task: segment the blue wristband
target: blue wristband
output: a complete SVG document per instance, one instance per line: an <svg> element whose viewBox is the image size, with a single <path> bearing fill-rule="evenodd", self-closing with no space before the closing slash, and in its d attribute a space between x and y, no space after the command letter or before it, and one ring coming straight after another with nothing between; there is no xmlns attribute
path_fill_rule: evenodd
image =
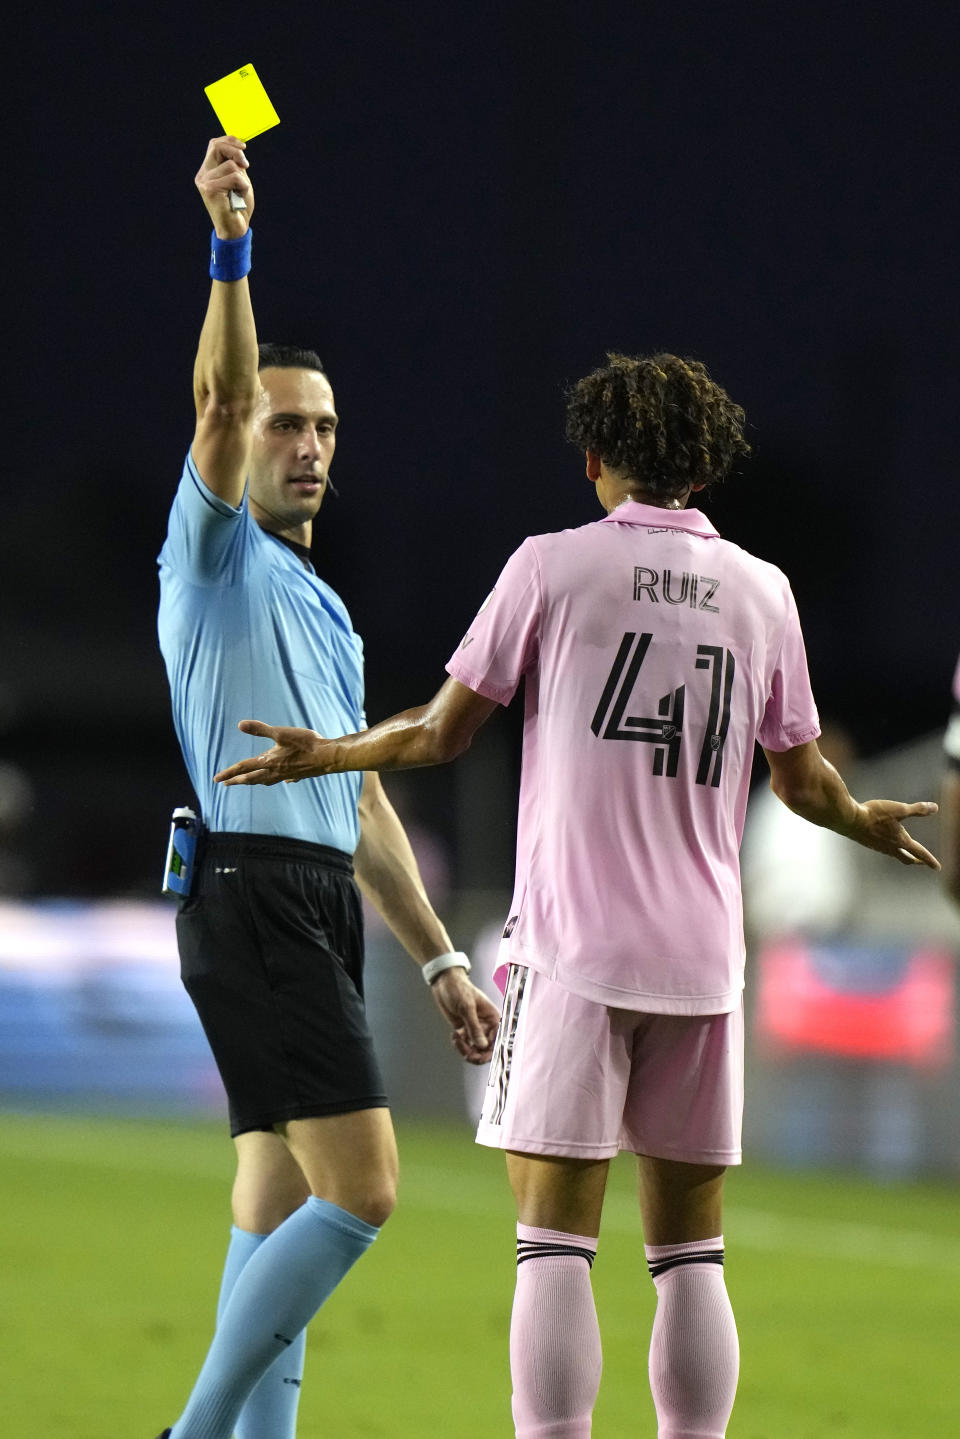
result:
<svg viewBox="0 0 960 1439"><path fill-rule="evenodd" d="M251 252L252 232L249 228L243 236L233 239L222 239L212 232L209 273L212 279L224 282L232 282L244 277L248 274L251 268Z"/></svg>

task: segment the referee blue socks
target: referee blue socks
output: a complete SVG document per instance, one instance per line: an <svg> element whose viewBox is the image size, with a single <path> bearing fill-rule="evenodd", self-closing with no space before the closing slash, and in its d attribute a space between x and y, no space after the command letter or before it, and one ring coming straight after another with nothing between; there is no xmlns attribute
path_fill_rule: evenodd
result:
<svg viewBox="0 0 960 1439"><path fill-rule="evenodd" d="M301 1330L293 1344L277 1357L260 1379L246 1401L235 1426L234 1439L295 1439L297 1416L306 1349L306 1330ZM217 1312L217 1324L221 1322L237 1279L251 1257L268 1236L249 1232L233 1226L224 1267Z"/></svg>
<svg viewBox="0 0 960 1439"><path fill-rule="evenodd" d="M260 1380L278 1357L294 1346L300 1334L343 1277L376 1238L379 1230L331 1203L313 1196L260 1244L243 1265L225 1305L212 1344L183 1414L172 1429L171 1439L231 1439L244 1405Z"/></svg>

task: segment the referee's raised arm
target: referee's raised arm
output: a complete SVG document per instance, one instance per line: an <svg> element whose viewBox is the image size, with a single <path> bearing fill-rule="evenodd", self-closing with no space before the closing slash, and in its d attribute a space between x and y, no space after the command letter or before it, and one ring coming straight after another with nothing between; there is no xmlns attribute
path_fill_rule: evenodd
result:
<svg viewBox="0 0 960 1439"><path fill-rule="evenodd" d="M230 135L211 140L195 180L213 225L210 268L212 288L194 367L194 393L197 419L192 448L193 460L203 481L220 499L237 508L242 501L251 449L253 412L259 394L257 338L247 277L250 267L250 222L255 204L243 142ZM231 209L230 191L242 196L247 209Z"/></svg>

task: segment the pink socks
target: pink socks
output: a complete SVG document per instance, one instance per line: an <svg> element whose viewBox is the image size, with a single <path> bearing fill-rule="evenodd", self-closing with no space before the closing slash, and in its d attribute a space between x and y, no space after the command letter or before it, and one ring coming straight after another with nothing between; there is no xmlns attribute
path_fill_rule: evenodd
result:
<svg viewBox="0 0 960 1439"><path fill-rule="evenodd" d="M589 1273L596 1253L597 1239L517 1224L517 1279L510 1338L514 1420L517 1439L589 1439L602 1365L600 1338ZM738 1336L723 1276L723 1237L677 1245L644 1247L658 1297L649 1357L649 1377L657 1415L659 1439L723 1439L736 1392L739 1364Z"/></svg>
<svg viewBox="0 0 960 1439"><path fill-rule="evenodd" d="M659 1424L658 1439L723 1439L736 1392L739 1364L737 1331L723 1276L723 1236L679 1245L645 1246L645 1253L658 1296L649 1357L650 1383Z"/></svg>
<svg viewBox="0 0 960 1439"><path fill-rule="evenodd" d="M517 1281L510 1333L510 1355L513 1384L513 1414L517 1439L590 1439L592 1412L599 1386L602 1364L600 1338L589 1273L596 1253L597 1239L517 1224Z"/></svg>

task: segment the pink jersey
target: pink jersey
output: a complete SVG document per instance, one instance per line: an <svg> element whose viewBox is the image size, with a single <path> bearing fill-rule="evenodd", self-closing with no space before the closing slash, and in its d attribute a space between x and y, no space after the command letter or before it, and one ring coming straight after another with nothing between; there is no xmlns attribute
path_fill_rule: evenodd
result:
<svg viewBox="0 0 960 1439"><path fill-rule="evenodd" d="M515 890L499 960L532 966L579 996L617 1007L673 1014L724 1013L738 1006L743 985L744 949L738 856L755 742L778 752L813 739L820 733L796 608L788 582L780 570L722 539L701 512L665 510L628 501L596 524L527 539L511 557L446 670L473 691L506 705L525 679L525 714Z"/></svg>

